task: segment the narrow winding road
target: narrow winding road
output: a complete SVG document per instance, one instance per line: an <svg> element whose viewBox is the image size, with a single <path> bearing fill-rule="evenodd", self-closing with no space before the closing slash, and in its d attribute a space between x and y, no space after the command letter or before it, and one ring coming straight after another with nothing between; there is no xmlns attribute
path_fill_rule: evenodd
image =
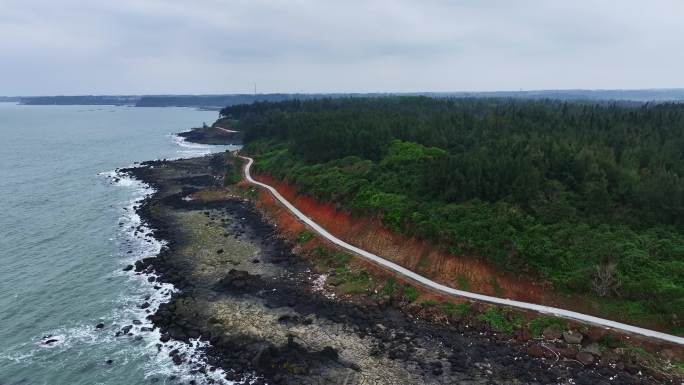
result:
<svg viewBox="0 0 684 385"><path fill-rule="evenodd" d="M656 331L638 327L601 318L568 310L531 303L489 296L455 289L433 281L399 265L374 254L354 246L334 236L300 211L288 201L273 187L253 179L250 172L253 159L245 156L239 156L247 161L244 171L244 175L247 181L253 184L267 189L271 194L300 220L321 236L344 249L349 251L399 275L426 287L448 295L463 297L479 301L529 310L611 328L678 344L684 346L684 338Z"/></svg>

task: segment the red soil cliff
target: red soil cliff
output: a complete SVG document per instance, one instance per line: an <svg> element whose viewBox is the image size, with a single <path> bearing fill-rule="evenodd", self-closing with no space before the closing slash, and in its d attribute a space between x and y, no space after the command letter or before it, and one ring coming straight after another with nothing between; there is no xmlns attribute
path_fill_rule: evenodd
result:
<svg viewBox="0 0 684 385"><path fill-rule="evenodd" d="M527 279L497 271L475 257L454 255L443 251L429 242L396 234L382 226L379 219L353 216L346 212L335 208L332 204L318 202L307 196L297 194L293 186L265 175L258 175L254 178L273 187L300 210L335 236L351 244L376 254L401 265L433 280L453 287L480 293L530 302L545 303L556 302L546 297L547 290L544 286ZM276 221L283 231L299 233L306 227L285 210L278 210ZM260 190L259 204L273 205L275 201L266 190Z"/></svg>

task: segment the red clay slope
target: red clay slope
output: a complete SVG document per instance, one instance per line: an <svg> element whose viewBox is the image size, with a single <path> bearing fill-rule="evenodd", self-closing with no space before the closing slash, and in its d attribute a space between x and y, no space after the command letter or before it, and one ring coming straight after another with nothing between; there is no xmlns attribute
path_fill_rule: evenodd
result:
<svg viewBox="0 0 684 385"><path fill-rule="evenodd" d="M533 282L527 279L497 271L474 257L449 254L439 249L429 242L413 238L408 238L395 233L383 227L378 218L357 217L336 208L331 204L317 202L308 196L297 195L293 186L265 175L254 175L255 179L272 186L301 211L338 238L390 260L431 279L449 286L479 293L529 302L552 304L557 302L548 296L549 290L543 285ZM278 218L279 222L283 221L292 222L287 224L290 230L301 231L304 227L295 219ZM271 201L262 195L261 200Z"/></svg>

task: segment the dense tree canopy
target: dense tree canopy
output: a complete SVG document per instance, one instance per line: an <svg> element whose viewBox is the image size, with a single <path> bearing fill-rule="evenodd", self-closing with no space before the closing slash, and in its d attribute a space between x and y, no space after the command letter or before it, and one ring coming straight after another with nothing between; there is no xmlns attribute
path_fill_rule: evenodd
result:
<svg viewBox="0 0 684 385"><path fill-rule="evenodd" d="M222 115L234 119L244 132L249 151L257 155L256 167L294 182L301 191L359 213L380 214L385 224L393 230L432 239L455 252L475 253L502 267L540 274L561 289L617 298L635 304L634 312L657 312L684 317L684 104L633 105L570 103L551 101L519 101L503 99L434 99L422 97L332 99L232 106L222 110ZM664 301L651 301L658 294Z"/></svg>

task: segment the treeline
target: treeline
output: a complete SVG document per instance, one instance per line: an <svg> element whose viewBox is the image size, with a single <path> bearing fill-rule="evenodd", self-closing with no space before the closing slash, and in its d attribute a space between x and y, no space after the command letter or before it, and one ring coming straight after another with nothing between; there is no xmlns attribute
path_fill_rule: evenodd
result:
<svg viewBox="0 0 684 385"><path fill-rule="evenodd" d="M394 230L435 240L456 253L476 253L505 268L540 274L560 288L628 302L635 316L655 312L684 317L684 104L616 105L497 99L434 99L419 97L376 98L332 99L232 106L222 110L221 115L238 120L250 152L257 154L256 167L296 183L300 191L360 213L381 215L385 224Z"/></svg>
<svg viewBox="0 0 684 385"><path fill-rule="evenodd" d="M161 95L141 96L135 107L169 107L167 106L183 107L216 108L220 106L229 106L241 104L249 104L257 101L264 102L276 102L295 99L307 98L307 95L287 94L230 94L226 95Z"/></svg>
<svg viewBox="0 0 684 385"><path fill-rule="evenodd" d="M128 96L124 95L118 96L96 95L82 95L78 96L53 96L31 97L20 97L19 99L20 103L28 105L113 105L118 106L135 105L139 98L138 96Z"/></svg>

